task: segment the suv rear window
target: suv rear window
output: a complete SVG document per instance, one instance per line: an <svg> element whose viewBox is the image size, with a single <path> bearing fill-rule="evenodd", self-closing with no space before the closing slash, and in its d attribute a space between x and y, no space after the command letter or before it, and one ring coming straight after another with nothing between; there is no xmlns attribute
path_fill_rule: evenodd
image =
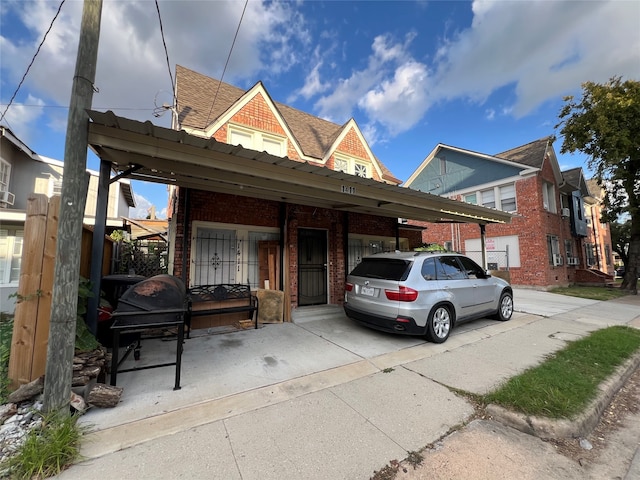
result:
<svg viewBox="0 0 640 480"><path fill-rule="evenodd" d="M406 280L412 262L407 260L386 258L365 258L352 270L351 275L369 278L383 279L387 280L400 281Z"/></svg>

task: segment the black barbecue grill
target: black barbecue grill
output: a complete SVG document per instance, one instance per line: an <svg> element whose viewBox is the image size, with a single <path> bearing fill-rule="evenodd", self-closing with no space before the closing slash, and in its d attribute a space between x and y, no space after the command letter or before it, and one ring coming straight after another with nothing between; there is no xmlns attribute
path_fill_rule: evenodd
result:
<svg viewBox="0 0 640 480"><path fill-rule="evenodd" d="M117 307L112 316L113 346L111 376L111 385L116 385L117 373L176 365L174 390L180 389L180 380L181 358L183 348L185 316L188 310L188 304L186 290L183 282L179 278L164 274L145 279L127 289L119 299ZM136 333L141 334L146 331L173 328L177 328L177 339L176 358L175 362L158 364L117 370L133 349L135 358L139 359L140 345L140 336L135 342L128 346L123 356L119 358L120 335L124 333Z"/></svg>

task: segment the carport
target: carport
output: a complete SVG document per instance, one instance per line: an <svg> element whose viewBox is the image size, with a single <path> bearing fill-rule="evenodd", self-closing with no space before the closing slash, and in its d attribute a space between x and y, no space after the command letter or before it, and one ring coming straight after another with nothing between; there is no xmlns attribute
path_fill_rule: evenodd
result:
<svg viewBox="0 0 640 480"><path fill-rule="evenodd" d="M100 182L97 205L96 224L92 254L94 259L101 258L104 239L108 185L121 177L201 190L318 207L347 212L430 222L453 222L476 223L480 225L484 253L484 226L489 223L508 223L512 216L508 213L343 173L320 166L276 156L154 125L150 122L141 122L117 116L111 112L90 111L88 145L100 158ZM97 310L101 272L100 262L92 261L91 279L95 296L91 300L95 305L89 305L88 326L95 331L96 319L92 318ZM183 243L188 236L183 233ZM183 281L186 274L183 267Z"/></svg>

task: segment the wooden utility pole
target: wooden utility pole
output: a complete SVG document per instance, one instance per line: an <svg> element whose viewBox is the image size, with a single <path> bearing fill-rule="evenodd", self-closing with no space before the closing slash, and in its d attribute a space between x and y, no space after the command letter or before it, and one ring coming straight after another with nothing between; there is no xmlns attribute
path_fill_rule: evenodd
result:
<svg viewBox="0 0 640 480"><path fill-rule="evenodd" d="M65 144L64 168L55 262L54 279L44 391L44 408L46 412L69 413L74 350L75 343L82 225L87 193L87 184L85 179L88 138L88 117L86 110L91 108L96 68L101 18L102 0L84 0L75 73L73 80Z"/></svg>

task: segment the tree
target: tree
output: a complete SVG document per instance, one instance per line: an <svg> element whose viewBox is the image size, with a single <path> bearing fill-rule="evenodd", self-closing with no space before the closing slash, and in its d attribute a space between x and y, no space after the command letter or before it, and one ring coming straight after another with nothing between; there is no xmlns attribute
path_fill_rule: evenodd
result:
<svg viewBox="0 0 640 480"><path fill-rule="evenodd" d="M627 253L630 240L630 220L623 223L617 222L610 222L610 230L612 242L612 250L618 253L624 265L628 265L628 255Z"/></svg>
<svg viewBox="0 0 640 480"><path fill-rule="evenodd" d="M605 190L603 218L610 223L615 221L623 214L629 215L629 233L628 260L625 264L625 274L621 287L637 295L637 279L640 255L640 81L630 80L622 81L620 77L613 77L607 83L601 84L586 82L582 84L582 99L577 103L572 95L564 98L565 103L559 114L560 122L555 128L561 127L560 132L564 139L559 153L570 153L581 151L590 157L586 164L594 171L597 183Z"/></svg>

